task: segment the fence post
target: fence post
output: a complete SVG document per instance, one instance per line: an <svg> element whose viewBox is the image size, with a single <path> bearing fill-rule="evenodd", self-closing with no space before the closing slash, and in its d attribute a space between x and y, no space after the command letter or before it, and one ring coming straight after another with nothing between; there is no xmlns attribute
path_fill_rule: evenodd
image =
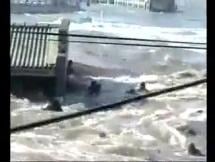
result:
<svg viewBox="0 0 215 162"><path fill-rule="evenodd" d="M55 70L56 76L56 91L55 96L58 97L62 98L64 95L66 91L66 83L67 75L66 70L67 72L68 53L68 36L63 35L59 35L58 38L59 42L58 43L58 54L56 62L56 72ZM59 34L68 34L68 32L70 21L66 19L63 19L59 29Z"/></svg>

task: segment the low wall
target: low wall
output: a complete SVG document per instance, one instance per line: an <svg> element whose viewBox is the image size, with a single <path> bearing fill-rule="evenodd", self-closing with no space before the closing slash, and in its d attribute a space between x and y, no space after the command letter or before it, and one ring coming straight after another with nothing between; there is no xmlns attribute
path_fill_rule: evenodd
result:
<svg viewBox="0 0 215 162"><path fill-rule="evenodd" d="M168 12L172 12L176 10L176 7L175 0L150 0L150 2L149 7L150 11L156 11L161 12L159 11Z"/></svg>
<svg viewBox="0 0 215 162"><path fill-rule="evenodd" d="M21 14L22 13L62 13L78 11L80 10L80 7L74 6L61 6L45 5L38 5L32 6L34 5L18 4L11 4L11 13Z"/></svg>

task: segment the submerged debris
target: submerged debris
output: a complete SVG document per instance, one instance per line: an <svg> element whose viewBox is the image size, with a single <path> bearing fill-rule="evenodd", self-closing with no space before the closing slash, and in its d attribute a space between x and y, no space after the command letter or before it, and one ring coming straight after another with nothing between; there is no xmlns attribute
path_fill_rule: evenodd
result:
<svg viewBox="0 0 215 162"><path fill-rule="evenodd" d="M191 128L187 125L183 126L181 126L176 129L188 135L195 136L197 135L196 131Z"/></svg>
<svg viewBox="0 0 215 162"><path fill-rule="evenodd" d="M61 107L61 105L57 99L52 100L49 104L48 104L46 108L42 109L44 110L57 111L63 111Z"/></svg>
<svg viewBox="0 0 215 162"><path fill-rule="evenodd" d="M106 133L102 132L100 134L99 132L99 137L104 138L106 137Z"/></svg>
<svg viewBox="0 0 215 162"><path fill-rule="evenodd" d="M187 134L190 135L195 136L196 134L196 133L193 129L189 129L188 131L187 129Z"/></svg>
<svg viewBox="0 0 215 162"><path fill-rule="evenodd" d="M194 143L190 143L188 146L188 152L190 155L197 156L204 156L206 155L202 154L200 150L195 147Z"/></svg>
<svg viewBox="0 0 215 162"><path fill-rule="evenodd" d="M192 70L187 70L185 71L181 71L177 73L173 74L177 77L175 78L191 78L199 76L198 75L198 73L196 71Z"/></svg>
<svg viewBox="0 0 215 162"><path fill-rule="evenodd" d="M125 92L131 94L136 94L136 90L135 89L131 89Z"/></svg>
<svg viewBox="0 0 215 162"><path fill-rule="evenodd" d="M198 110L197 113L203 113L203 110Z"/></svg>

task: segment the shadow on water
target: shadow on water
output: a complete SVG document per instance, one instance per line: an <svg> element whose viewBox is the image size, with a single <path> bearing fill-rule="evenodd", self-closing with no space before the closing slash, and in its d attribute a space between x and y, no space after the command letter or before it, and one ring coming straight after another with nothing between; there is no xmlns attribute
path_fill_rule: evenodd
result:
<svg viewBox="0 0 215 162"><path fill-rule="evenodd" d="M53 91L54 79L52 78L43 78L25 77L11 77L11 93L17 97L20 98L26 98L33 102L46 102L51 96L52 98Z"/></svg>

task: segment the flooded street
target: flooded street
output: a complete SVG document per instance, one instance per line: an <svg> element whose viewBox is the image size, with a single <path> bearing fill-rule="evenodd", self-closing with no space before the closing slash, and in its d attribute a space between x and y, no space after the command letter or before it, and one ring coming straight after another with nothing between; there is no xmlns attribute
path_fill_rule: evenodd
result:
<svg viewBox="0 0 215 162"><path fill-rule="evenodd" d="M192 141L203 154L207 154L206 126L207 117L206 96L206 83L198 86L167 94L123 106L118 110L102 112L41 127L11 135L11 161L25 161L34 160L38 161L83 160L89 161L104 160L112 161L117 160L123 161L138 160L177 160L206 161L206 156L193 156L188 154L187 147ZM45 101L33 102L26 98L18 98L11 93L11 127L42 120L73 112L82 111L106 103L116 102L130 96L125 91L136 86L143 81L147 82L146 87L151 91L173 86L200 79L206 76L206 50L196 50L164 48L140 47L87 44L69 43L69 56L74 62L74 83L77 88L74 92L66 94L63 108L64 112L52 112L40 110L48 103ZM62 17L71 19L70 33L115 36L137 38L197 42L206 42L206 21L205 0L189 0L180 5L188 4L183 12L173 13L153 13L137 9L99 5L93 5L85 11L69 14L51 14L47 15L37 14L25 14L19 15L11 14L11 22L22 23L46 23L59 24ZM96 98L86 97L85 93L89 84L89 79L94 79L100 82L102 86L101 94ZM190 134L189 129L195 132ZM78 38L70 38L71 41ZM172 45L166 43L162 45Z"/></svg>

